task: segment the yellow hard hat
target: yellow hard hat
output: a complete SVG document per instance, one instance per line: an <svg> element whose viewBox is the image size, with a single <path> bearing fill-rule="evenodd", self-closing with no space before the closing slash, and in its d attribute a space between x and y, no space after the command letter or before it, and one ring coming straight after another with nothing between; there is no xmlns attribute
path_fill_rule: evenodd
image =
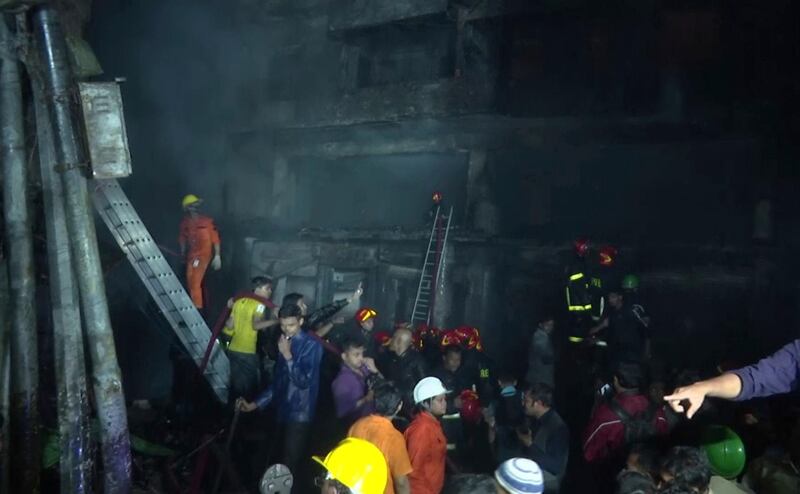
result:
<svg viewBox="0 0 800 494"><path fill-rule="evenodd" d="M355 438L347 438L339 443L333 450L328 453L324 460L317 456L311 457L327 470L330 477L345 485L355 494L382 494L385 489L388 477L388 469L386 460L380 450L374 445L366 440Z"/></svg>
<svg viewBox="0 0 800 494"><path fill-rule="evenodd" d="M182 202L182 207L185 208L191 205L196 204L202 202L202 199L196 195L192 194L188 194L183 197Z"/></svg>

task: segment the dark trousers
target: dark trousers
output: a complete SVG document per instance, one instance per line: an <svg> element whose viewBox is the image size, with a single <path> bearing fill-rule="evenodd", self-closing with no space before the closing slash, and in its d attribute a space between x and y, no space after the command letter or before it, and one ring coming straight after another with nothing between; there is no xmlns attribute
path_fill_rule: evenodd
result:
<svg viewBox="0 0 800 494"><path fill-rule="evenodd" d="M311 459L303 457L307 451L307 446L310 429L310 423L306 422L287 422L279 425L282 429L281 433L282 437L280 442L281 450L279 457L280 461L287 466L296 478L300 475L306 464Z"/></svg>
<svg viewBox="0 0 800 494"><path fill-rule="evenodd" d="M260 360L258 355L254 353L253 354L231 351L227 352L230 364L230 400L233 401L240 397L251 400L259 389L260 379Z"/></svg>

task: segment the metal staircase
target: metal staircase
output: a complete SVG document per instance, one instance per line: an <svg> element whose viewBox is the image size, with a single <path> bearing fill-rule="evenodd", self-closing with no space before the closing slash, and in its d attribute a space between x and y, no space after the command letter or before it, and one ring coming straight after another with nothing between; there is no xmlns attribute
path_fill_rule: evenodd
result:
<svg viewBox="0 0 800 494"><path fill-rule="evenodd" d="M451 223L453 207L445 215L442 211L442 207L438 205L435 215L427 249L422 268L420 280L412 312L411 324L429 324L432 316L435 303L435 293L437 282L441 276L444 264L443 259Z"/></svg>
<svg viewBox="0 0 800 494"><path fill-rule="evenodd" d="M116 180L92 180L94 204L98 212L183 345L199 368L211 336L210 330L147 230L133 206ZM215 342L209 361L204 371L204 376L220 401L225 404L228 400L229 366L228 359L219 343Z"/></svg>

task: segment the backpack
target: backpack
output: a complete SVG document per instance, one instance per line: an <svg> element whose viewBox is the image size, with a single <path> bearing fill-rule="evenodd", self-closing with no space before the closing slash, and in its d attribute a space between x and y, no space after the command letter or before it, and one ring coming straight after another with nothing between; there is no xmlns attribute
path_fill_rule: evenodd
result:
<svg viewBox="0 0 800 494"><path fill-rule="evenodd" d="M625 434L625 444L629 446L636 443L644 442L656 436L657 432L655 425L657 406L650 403L645 410L633 416L623 408L616 398L612 398L608 403L610 408L620 419L623 425Z"/></svg>

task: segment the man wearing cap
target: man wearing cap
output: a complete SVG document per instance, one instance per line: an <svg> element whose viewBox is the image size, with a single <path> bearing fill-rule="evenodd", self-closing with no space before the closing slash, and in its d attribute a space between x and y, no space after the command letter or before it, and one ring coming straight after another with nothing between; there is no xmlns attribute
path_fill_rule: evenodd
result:
<svg viewBox="0 0 800 494"><path fill-rule="evenodd" d="M209 265L215 270L221 269L220 237L214 222L212 218L200 213L200 207L203 203L202 199L193 194L187 194L182 201L182 206L185 214L180 224L179 235L180 252L186 263L186 277L187 289L194 304L198 309L203 309L205 300L203 287L205 274Z"/></svg>
<svg viewBox="0 0 800 494"><path fill-rule="evenodd" d="M358 335L365 341L365 347L364 356L371 359L377 358L379 346L373 334L377 313L374 309L367 307L363 307L356 312L355 319L357 330L352 332L351 337Z"/></svg>
<svg viewBox="0 0 800 494"><path fill-rule="evenodd" d="M418 413L404 434L413 471L409 475L412 494L437 494L441 492L444 482L446 450L447 442L438 418L445 414L447 408L446 395L447 391L440 380L434 377L425 377L416 384L413 391L413 397Z"/></svg>
<svg viewBox="0 0 800 494"><path fill-rule="evenodd" d="M530 459L522 458L512 458L502 463L497 469L494 475L498 493L517 494L541 494L544 490L544 484L542 472L538 464Z"/></svg>

